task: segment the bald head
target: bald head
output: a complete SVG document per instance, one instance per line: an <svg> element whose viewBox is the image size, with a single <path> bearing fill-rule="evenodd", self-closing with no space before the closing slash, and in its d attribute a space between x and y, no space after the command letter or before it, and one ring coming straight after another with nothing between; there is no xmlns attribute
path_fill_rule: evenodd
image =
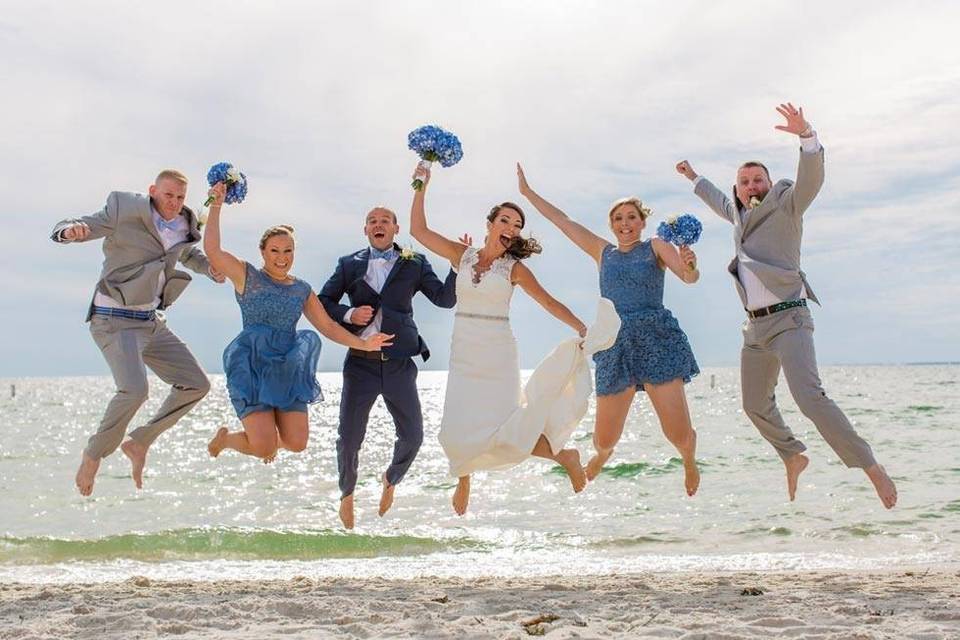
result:
<svg viewBox="0 0 960 640"><path fill-rule="evenodd" d="M396 214L391 210L382 206L377 206L367 213L365 220L364 232L371 246L380 250L385 250L393 245L395 236L399 231Z"/></svg>

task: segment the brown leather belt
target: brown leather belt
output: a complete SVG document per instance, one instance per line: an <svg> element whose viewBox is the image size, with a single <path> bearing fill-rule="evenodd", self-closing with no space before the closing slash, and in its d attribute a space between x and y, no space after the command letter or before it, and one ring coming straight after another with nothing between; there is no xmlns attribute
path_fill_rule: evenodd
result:
<svg viewBox="0 0 960 640"><path fill-rule="evenodd" d="M366 351L352 348L348 348L348 352L349 356L372 360L385 361L389 360L388 356L381 351Z"/></svg>

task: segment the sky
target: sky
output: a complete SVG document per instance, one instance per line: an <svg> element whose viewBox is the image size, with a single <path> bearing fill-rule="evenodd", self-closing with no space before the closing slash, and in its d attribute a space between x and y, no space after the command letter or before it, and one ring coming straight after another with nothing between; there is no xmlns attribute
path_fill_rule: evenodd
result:
<svg viewBox="0 0 960 640"><path fill-rule="evenodd" d="M427 202L428 220L442 234L483 236L485 212L503 199L525 203L516 188L515 162L522 161L532 187L577 220L610 238L605 215L613 199L636 194L654 211L651 228L671 213L693 213L705 223L698 253L702 279L690 287L667 273L665 302L685 330L701 366L737 365L744 315L726 266L733 254L732 229L702 204L673 166L683 158L720 186L731 185L740 161L765 161L775 179L795 177L798 148L794 137L773 129L782 120L773 108L784 100L802 106L826 149L826 184L804 218L803 268L823 307L814 307L818 359L822 364L960 361L960 100L960 48L954 43L960 8L956 2L565 2L220 2L0 2L0 119L3 123L0 159L0 245L8 265L0 299L0 377L107 374L108 370L83 321L103 257L98 242L57 246L48 236L57 220L98 211L112 190L145 192L159 169L175 166L191 177L190 204L204 200L206 168L222 159L236 164L249 176L249 197L224 213L224 247L257 265L259 233L271 224L290 223L298 230L295 274L320 289L340 257L364 246L364 213L380 203L397 211L405 245L415 155L405 147L408 131L431 122L454 131L463 142L464 158L456 167L435 170ZM232 288L197 277L166 317L209 372L220 372L222 349L242 327ZM594 317L598 292L596 265L528 206L528 231L542 242L545 252L527 262L546 288L588 322ZM523 366L531 367L571 332L517 290L511 310ZM446 369L453 315L420 298L415 305L417 323L434 354L425 368ZM345 349L325 339L320 368L338 371ZM436 271L446 273L441 258L430 256Z"/></svg>

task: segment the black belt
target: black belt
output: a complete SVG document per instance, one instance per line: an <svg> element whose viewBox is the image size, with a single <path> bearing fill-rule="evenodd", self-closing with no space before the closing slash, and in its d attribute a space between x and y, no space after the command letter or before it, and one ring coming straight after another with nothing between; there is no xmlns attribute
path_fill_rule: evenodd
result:
<svg viewBox="0 0 960 640"><path fill-rule="evenodd" d="M807 303L806 299L800 299L798 300L788 301L775 304L767 307L754 310L747 310L747 314L749 318L754 319L767 316L777 312L797 307L806 307Z"/></svg>
<svg viewBox="0 0 960 640"><path fill-rule="evenodd" d="M372 360L385 361L389 360L388 356L381 351L368 351L351 348L349 348L348 351L349 356Z"/></svg>
<svg viewBox="0 0 960 640"><path fill-rule="evenodd" d="M92 314L145 321L156 319L156 310L136 310L97 306L93 306Z"/></svg>

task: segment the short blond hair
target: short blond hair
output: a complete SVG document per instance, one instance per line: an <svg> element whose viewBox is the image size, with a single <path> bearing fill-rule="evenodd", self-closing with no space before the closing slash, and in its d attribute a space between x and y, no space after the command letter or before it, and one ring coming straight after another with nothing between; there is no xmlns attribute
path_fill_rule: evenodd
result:
<svg viewBox="0 0 960 640"><path fill-rule="evenodd" d="M157 176L154 183L156 184L165 179L173 180L181 184L186 185L188 184L188 178L181 171L174 169L163 169Z"/></svg>
<svg viewBox="0 0 960 640"><path fill-rule="evenodd" d="M640 199L634 196L627 197L621 198L612 203L608 215L608 220L612 222L612 217L614 213L620 206L628 204L634 206L637 211L643 220L646 220L651 214L651 210L647 207L645 207Z"/></svg>

